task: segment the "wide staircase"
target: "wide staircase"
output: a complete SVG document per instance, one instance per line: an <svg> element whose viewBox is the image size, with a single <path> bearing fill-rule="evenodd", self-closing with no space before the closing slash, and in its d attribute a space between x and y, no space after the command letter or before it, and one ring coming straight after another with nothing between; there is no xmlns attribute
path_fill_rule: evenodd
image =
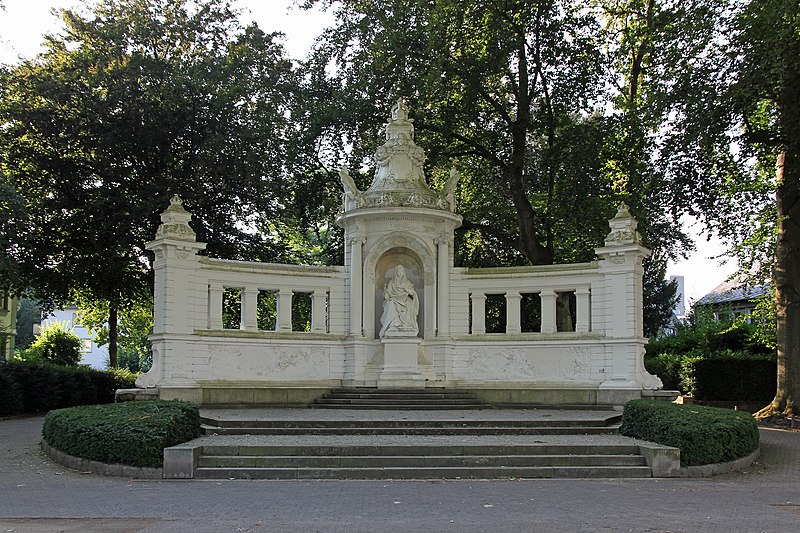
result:
<svg viewBox="0 0 800 533"><path fill-rule="evenodd" d="M463 394L412 390L357 390L335 391L313 406L327 409L204 410L203 426L206 436L196 441L199 452L192 477L210 479L365 479L553 478L606 478L651 477L652 472L636 443L618 435L619 413L614 411L537 409L495 409ZM329 411L329 407L341 407L339 411Z"/></svg>
<svg viewBox="0 0 800 533"><path fill-rule="evenodd" d="M335 389L315 401L310 407L314 408L337 409L385 409L408 410L433 410L476 409L487 408L486 402L469 393L451 389L386 389L364 388L352 388L348 389Z"/></svg>

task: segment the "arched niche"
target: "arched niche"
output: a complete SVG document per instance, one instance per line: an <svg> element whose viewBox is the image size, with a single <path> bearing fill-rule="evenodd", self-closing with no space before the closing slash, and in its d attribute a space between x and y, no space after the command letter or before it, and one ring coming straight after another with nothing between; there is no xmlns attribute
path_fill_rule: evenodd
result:
<svg viewBox="0 0 800 533"><path fill-rule="evenodd" d="M375 272L375 287L373 337L377 338L382 325L381 320L384 298L384 288L393 275L397 266L403 266L407 278L413 284L419 303L419 310L417 321L419 331L418 336L423 337L425 329L425 280L423 264L417 255L410 249L401 247L395 247L385 252L376 263Z"/></svg>
<svg viewBox="0 0 800 533"><path fill-rule="evenodd" d="M431 338L435 336L436 298L435 288L436 256L432 237L403 231L392 233L373 240L368 236L364 251L363 274L363 322L364 336L370 339L377 339L375 324L380 322L380 315L382 311L382 301L377 308L377 289L385 287L385 280L379 280L376 276L378 262L392 250L401 249L407 255L414 258L421 267L422 284L415 287L419 290L421 310L419 318L424 321L420 333L421 338Z"/></svg>

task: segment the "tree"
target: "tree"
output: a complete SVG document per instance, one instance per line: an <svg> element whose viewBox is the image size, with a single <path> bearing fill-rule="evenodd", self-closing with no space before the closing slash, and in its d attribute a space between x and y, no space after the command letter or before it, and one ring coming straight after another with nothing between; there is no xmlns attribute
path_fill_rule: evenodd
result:
<svg viewBox="0 0 800 533"><path fill-rule="evenodd" d="M358 167L369 157L377 139L372 126L383 121L390 102L401 96L408 96L414 109L417 131L428 151L430 176L436 182L445 180L452 161L458 159L462 168L461 211L465 216L460 239L478 232L493 251L513 250L532 264L548 264L557 259L585 260L607 230L603 222L613 211L610 186L601 182L599 150L607 133L605 122L593 106L603 91L604 62L595 41L599 27L595 17L581 10L581 3L568 1L526 2L397 1L345 3L336 8L337 26L324 33L310 59L308 79L319 100L311 103L320 122L307 129L318 138L329 167L334 167L346 144L352 144L351 166ZM586 213L580 220L566 215L569 211ZM496 206L492 213L484 209L487 204Z"/></svg>
<svg viewBox="0 0 800 533"><path fill-rule="evenodd" d="M15 342L15 346L20 350L28 348L35 339L33 331L33 325L41 322L42 316L42 310L36 301L23 296L20 300L17 315L17 332Z"/></svg>
<svg viewBox="0 0 800 533"><path fill-rule="evenodd" d="M82 356L80 351L82 346L81 340L65 322L54 321L45 325L29 348L22 352L22 358L29 361L50 363L62 366L76 366L80 361Z"/></svg>
<svg viewBox="0 0 800 533"><path fill-rule="evenodd" d="M209 253L244 259L281 259L282 247L251 229L262 218L269 219L280 210L288 110L294 96L294 73L275 37L253 27L241 28L225 0L100 0L87 15L62 10L64 33L46 38L44 54L0 72L0 169L24 201L24 210L8 248L15 275L6 276L6 282L32 286L43 300L62 304L78 298L102 304L108 309L110 365L116 366L116 332L119 310L147 300L152 284L151 260L143 245L154 236L159 216L172 194L180 194L195 214L195 228L199 239L209 242Z"/></svg>
<svg viewBox="0 0 800 533"><path fill-rule="evenodd" d="M678 213L667 210L660 188L666 185L650 163L648 129L656 126L643 118L644 75L652 47L654 1L596 2L588 10L586 3L567 0L486 2L434 1L345 2L336 8L337 25L324 33L309 61L307 79L312 98L307 132L318 140L321 164L336 168L347 145L352 145L348 164L363 169L378 139L372 125L382 122L390 101L400 96L410 96L419 136L428 153L427 172L436 186L443 183L453 162L462 170L458 209L465 219L457 234L456 256L459 263L472 266L588 261L594 258L594 248L602 243L616 202L625 198L641 221L646 245L656 249L655 259L647 262L648 330L658 330L675 295L663 281L667 258L679 256L690 243L674 221ZM606 90L620 79L628 82L616 92ZM602 21L620 21L625 23L601 25Z"/></svg>
<svg viewBox="0 0 800 533"><path fill-rule="evenodd" d="M677 33L661 71L663 114L668 127L662 143L662 166L675 176L675 194L705 218L721 234L737 246L747 267L758 263L764 270L773 265L772 278L776 288L778 364L778 384L776 398L758 416L797 413L800 408L800 225L800 105L800 4L785 0L753 0L735 3L697 0L674 11L682 17L672 30Z"/></svg>
<svg viewBox="0 0 800 533"><path fill-rule="evenodd" d="M153 322L152 310L153 306L152 298L148 298L143 301L133 303L120 310L117 330L118 358L118 366L134 372L147 371L152 363L152 358L148 336L152 332ZM99 347L110 343L110 328L108 322L109 312L107 303L103 302L78 300L78 322L86 327L94 336L94 341Z"/></svg>

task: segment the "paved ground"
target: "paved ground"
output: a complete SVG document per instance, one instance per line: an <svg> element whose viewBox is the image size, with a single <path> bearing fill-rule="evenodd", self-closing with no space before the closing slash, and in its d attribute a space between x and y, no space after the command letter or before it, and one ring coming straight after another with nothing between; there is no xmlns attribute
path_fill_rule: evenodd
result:
<svg viewBox="0 0 800 533"><path fill-rule="evenodd" d="M191 532L351 531L538 532L725 532L800 533L800 432L762 429L762 459L746 471L708 479L582 480L424 481L141 481L100 477L67 470L43 457L38 448L42 417L0 421L0 532L14 531Z"/></svg>

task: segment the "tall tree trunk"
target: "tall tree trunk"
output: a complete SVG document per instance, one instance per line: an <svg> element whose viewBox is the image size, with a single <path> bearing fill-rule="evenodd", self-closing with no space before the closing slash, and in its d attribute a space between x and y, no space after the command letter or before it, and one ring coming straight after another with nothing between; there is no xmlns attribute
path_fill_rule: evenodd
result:
<svg viewBox="0 0 800 533"><path fill-rule="evenodd" d="M796 62L800 48L800 39L796 35L785 40L782 83L779 104L780 111L781 151L778 156L776 166L778 233L776 247L776 262L774 280L776 289L777 319L777 390L774 400L757 414L757 419L777 414L800 414L800 105L800 65Z"/></svg>
<svg viewBox="0 0 800 533"><path fill-rule="evenodd" d="M118 367L118 305L114 302L109 303L109 344L108 342L109 350L109 367L114 368Z"/></svg>
<svg viewBox="0 0 800 533"><path fill-rule="evenodd" d="M778 228L776 265L774 275L777 303L777 391L774 400L757 414L758 419L778 414L788 415L800 412L800 330L800 192L797 181L786 179L793 171L796 176L799 169L797 156L791 157L784 151L779 154L777 169L778 188L777 193Z"/></svg>

